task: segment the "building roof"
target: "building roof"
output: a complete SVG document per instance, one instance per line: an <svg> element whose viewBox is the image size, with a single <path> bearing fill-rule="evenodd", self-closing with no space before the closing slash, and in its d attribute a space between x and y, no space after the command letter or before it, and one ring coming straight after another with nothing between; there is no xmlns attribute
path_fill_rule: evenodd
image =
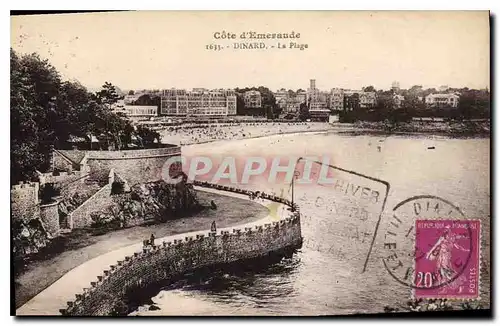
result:
<svg viewBox="0 0 500 326"><path fill-rule="evenodd" d="M82 160L84 157L86 153L85 151L73 150L57 150L59 153L72 162L76 164L79 164Z"/></svg>

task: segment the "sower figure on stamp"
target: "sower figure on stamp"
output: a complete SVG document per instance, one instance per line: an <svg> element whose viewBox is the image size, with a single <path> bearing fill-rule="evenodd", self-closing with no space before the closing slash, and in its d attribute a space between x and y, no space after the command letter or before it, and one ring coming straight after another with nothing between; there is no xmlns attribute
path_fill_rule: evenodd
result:
<svg viewBox="0 0 500 326"><path fill-rule="evenodd" d="M426 259L431 260L436 260L436 268L439 276L443 278L452 279L455 274L457 273L452 262L452 253L453 249L458 249L467 252L471 250L464 248L457 243L457 240L462 236L454 234L448 225L443 234L426 255ZM444 292L447 287L454 289L458 288L460 293L464 290L462 285L465 280L465 275L461 275L452 282L441 289Z"/></svg>

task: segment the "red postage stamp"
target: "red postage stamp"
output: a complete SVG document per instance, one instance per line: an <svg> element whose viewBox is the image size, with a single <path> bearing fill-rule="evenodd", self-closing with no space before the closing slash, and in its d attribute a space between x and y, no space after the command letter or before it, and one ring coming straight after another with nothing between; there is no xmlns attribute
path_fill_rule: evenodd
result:
<svg viewBox="0 0 500 326"><path fill-rule="evenodd" d="M480 251L480 220L416 220L415 260L415 281L414 294L415 298L431 299L479 299Z"/></svg>

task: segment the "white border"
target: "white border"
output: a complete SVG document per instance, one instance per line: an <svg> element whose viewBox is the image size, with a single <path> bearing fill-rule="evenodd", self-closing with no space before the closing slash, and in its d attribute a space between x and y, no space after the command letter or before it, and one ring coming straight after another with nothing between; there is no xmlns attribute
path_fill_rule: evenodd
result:
<svg viewBox="0 0 500 326"><path fill-rule="evenodd" d="M22 10L34 9L45 10L54 9L77 10L104 9L152 10L156 9L171 10L191 10L195 9L222 10L356 10L491 10L493 15L500 12L498 0L449 1L424 0L408 2L404 1L389 1L381 0L375 1L363 0L337 1L329 3L316 0L290 0L278 4L267 0L254 0L250 2L224 1L217 0L207 1L200 0L196 1L188 0L173 2L140 0L140 1L122 0L113 4L99 0L89 0L76 2L64 1L37 1L31 0L13 2L11 8L5 8L1 28L1 33L3 44L10 43L10 18L6 12L11 9ZM4 157L2 161L2 193L4 225L1 229L3 233L4 248L4 257L10 257L10 231L8 225L10 214L10 205L9 178L10 164L8 159L10 130L9 103L9 69L7 64L9 54L7 45L1 53L4 57L2 61L3 91L5 95L0 98L4 102L1 111L0 121L3 133L1 144ZM2 324L10 324L16 321L10 316L10 272L4 262L1 279L4 283L4 294L0 305L4 311L2 313ZM206 324L207 320L167 320L162 319L154 321L150 320L140 321L135 323L157 322L172 325L184 325L194 323L201 323ZM425 323L429 325L440 325L446 323L456 324L457 320L447 322L443 320L437 321L426 320ZM289 319L282 320L260 320L261 324L281 322L289 323ZM106 325L111 321L107 320L92 320L94 324ZM370 320L356 321L356 323L365 322L369 323L378 322L374 318ZM492 234L497 234L499 222L495 222L495 228ZM498 239L492 251L498 252ZM498 298L492 308L498 311ZM3 1L1 7L7 6L11 2ZM498 112L495 118L495 125L499 123ZM494 94L498 94L498 85L495 85ZM232 323L239 323L241 320L228 320ZM208 320L210 322L220 323L220 320ZM22 321L26 324L32 323L35 321ZM494 276L498 280L498 269ZM45 323L52 323L52 320L45 320ZM496 207L493 216L497 216ZM491 74L496 76L496 69ZM346 321L333 320L337 323ZM496 176L493 184L497 184ZM299 322L307 323L306 319ZM389 320L379 320L384 323ZM403 322L413 322L408 319ZM497 33L494 41L498 40ZM497 135L494 142L498 142Z"/></svg>

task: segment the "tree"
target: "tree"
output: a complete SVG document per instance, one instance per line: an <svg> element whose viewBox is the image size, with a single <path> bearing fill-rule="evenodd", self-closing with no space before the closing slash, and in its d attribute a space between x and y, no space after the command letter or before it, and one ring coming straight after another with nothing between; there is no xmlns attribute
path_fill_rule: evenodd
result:
<svg viewBox="0 0 500 326"><path fill-rule="evenodd" d="M131 132L133 129L129 121L122 118L114 113L108 112L102 117L103 129L104 129L103 136L109 135L113 137L114 141L114 149L120 149L125 148L127 144L122 142L122 140L131 139L130 134L128 136L125 132Z"/></svg>
<svg viewBox="0 0 500 326"><path fill-rule="evenodd" d="M392 115L395 108L395 103L394 96L391 91L385 91L377 95L377 104L375 108L376 110L376 120L383 120L390 117Z"/></svg>
<svg viewBox="0 0 500 326"><path fill-rule="evenodd" d="M267 113L267 117L272 119L274 118L276 113L278 113L277 108L275 96L269 88L261 86L260 86L256 89L260 92L262 99L262 106L266 113Z"/></svg>
<svg viewBox="0 0 500 326"><path fill-rule="evenodd" d="M56 134L53 128L53 121L55 113L54 102L58 95L61 82L59 73L46 60L42 60L36 53L20 57L11 49L10 57L11 65L11 91L10 95L11 107L11 182L16 183L21 180L29 180L36 169L42 169L47 167L47 156L48 150L56 138Z"/></svg>
<svg viewBox="0 0 500 326"><path fill-rule="evenodd" d="M244 93L248 91L259 91L261 95L261 103L262 107L259 109L252 109L252 113L255 114L262 115L266 116L271 119L275 117L276 113L278 113L276 101L274 94L269 88L262 86L258 86L260 87L255 87L235 88L235 92L237 93L237 108L237 112L242 112L242 114L246 114L246 108L244 105L244 101L238 99L239 95ZM239 100L240 105L238 105Z"/></svg>
<svg viewBox="0 0 500 326"><path fill-rule="evenodd" d="M486 90L470 90L469 89L461 91L459 102L459 109L460 115L464 118L485 118L489 117L490 113L490 93Z"/></svg>
<svg viewBox="0 0 500 326"><path fill-rule="evenodd" d="M305 103L301 103L299 109L299 119L302 121L304 121L310 118L309 108L307 104Z"/></svg>
<svg viewBox="0 0 500 326"><path fill-rule="evenodd" d="M159 144L161 141L161 135L157 132L148 128L142 126L138 126L136 131L135 133L141 143L143 147L147 147L151 145L155 142L155 139Z"/></svg>
<svg viewBox="0 0 500 326"><path fill-rule="evenodd" d="M373 87L375 86L370 86L372 85L365 87L364 87L361 89L365 92L376 92L375 88Z"/></svg>
<svg viewBox="0 0 500 326"><path fill-rule="evenodd" d="M101 90L95 94L97 99L98 103L103 104L105 104L110 110L113 104L117 102L120 97L117 92L117 90L115 86L108 82L104 82L106 83L103 85Z"/></svg>
<svg viewBox="0 0 500 326"><path fill-rule="evenodd" d="M237 94L236 97L236 107L237 115L244 115L246 114L246 110L245 103L243 97L239 94Z"/></svg>
<svg viewBox="0 0 500 326"><path fill-rule="evenodd" d="M430 88L425 90L424 89L421 93L421 96L425 97L431 94L437 93L437 90L434 88Z"/></svg>
<svg viewBox="0 0 500 326"><path fill-rule="evenodd" d="M143 105L147 106L154 105L153 102L153 100L149 94L142 94L137 100L132 103L134 105Z"/></svg>
<svg viewBox="0 0 500 326"><path fill-rule="evenodd" d="M44 171L49 167L51 147L68 148L70 136L84 137L91 141L92 135L106 139L110 138L114 143L114 148L126 148L131 141L133 129L129 121L109 110L110 105L116 102L118 95L112 84L106 82L101 91L96 94L90 94L85 87L76 82L62 81L58 71L46 60L42 59L36 54L32 54L20 56L11 49L10 58L11 70L10 74L11 84L10 98L11 122L11 180L12 184L34 178L35 170Z"/></svg>
<svg viewBox="0 0 500 326"><path fill-rule="evenodd" d="M134 90L129 90L128 95L134 95L135 94Z"/></svg>
<svg viewBox="0 0 500 326"><path fill-rule="evenodd" d="M413 86L407 91L411 94L418 95L423 91L423 87L420 85L415 85Z"/></svg>
<svg viewBox="0 0 500 326"><path fill-rule="evenodd" d="M79 137L86 137L90 131L91 121L85 123L81 123L83 116L90 110L89 103L91 100L91 96L84 86L76 82L71 82L67 81L62 83L59 91L59 95L55 103L55 110L53 113L54 116L51 127L55 132L56 140L54 145L60 147L65 147L67 141L70 137L72 135Z"/></svg>
<svg viewBox="0 0 500 326"><path fill-rule="evenodd" d="M408 95L405 99L402 104L402 108L409 114L414 115L416 111L421 111L425 109L425 103L419 99L418 98L417 96L413 95Z"/></svg>

